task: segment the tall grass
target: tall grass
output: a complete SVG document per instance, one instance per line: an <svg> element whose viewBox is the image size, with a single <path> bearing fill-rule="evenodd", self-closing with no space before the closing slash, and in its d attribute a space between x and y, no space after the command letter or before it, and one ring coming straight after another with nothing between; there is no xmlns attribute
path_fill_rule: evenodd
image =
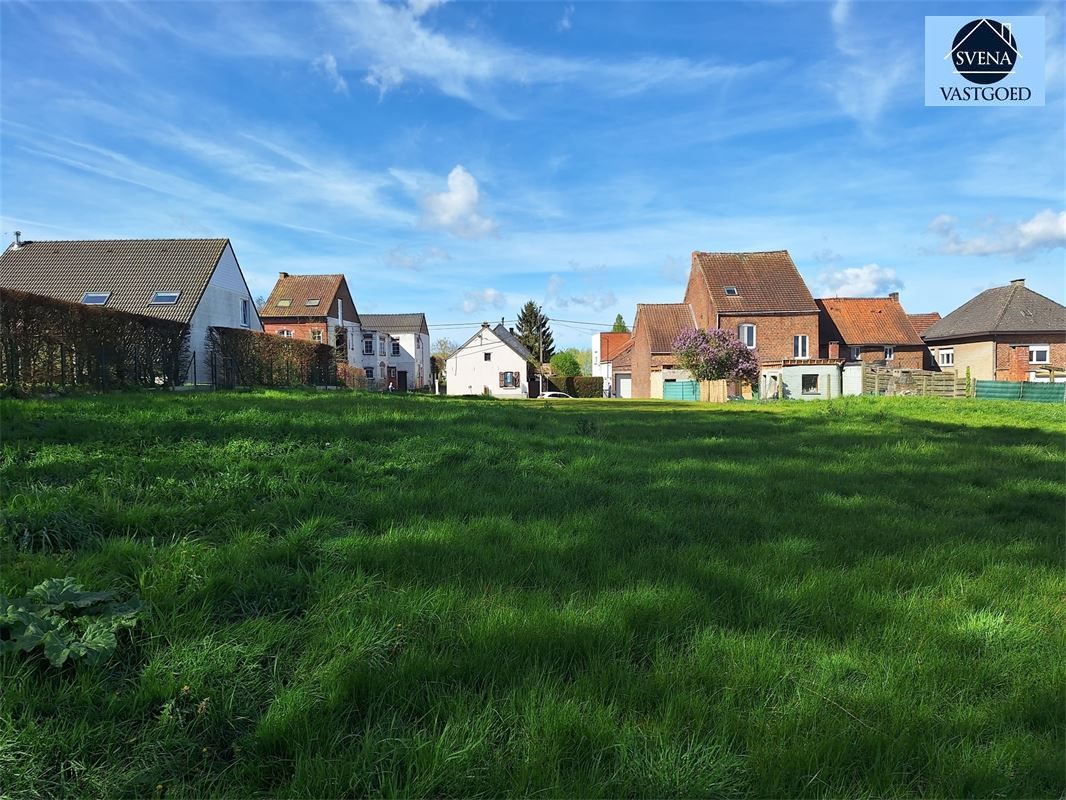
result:
<svg viewBox="0 0 1066 800"><path fill-rule="evenodd" d="M0 658L0 796L565 796L1060 797L1064 788L1063 533L1066 522L1066 416L1059 407L900 398L731 406L582 401L513 403L264 391L256 394L133 394L2 403L0 593L19 594L45 578L73 575L86 587L136 593L148 604L141 623L107 667L55 669L23 657Z"/></svg>

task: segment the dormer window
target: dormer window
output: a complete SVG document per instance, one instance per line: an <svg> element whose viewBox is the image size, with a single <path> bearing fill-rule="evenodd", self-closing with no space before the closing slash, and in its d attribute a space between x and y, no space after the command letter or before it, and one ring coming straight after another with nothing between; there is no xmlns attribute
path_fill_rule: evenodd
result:
<svg viewBox="0 0 1066 800"><path fill-rule="evenodd" d="M148 304L175 304L178 300L180 296L180 292L164 291L157 291L152 296Z"/></svg>
<svg viewBox="0 0 1066 800"><path fill-rule="evenodd" d="M724 286L724 292L726 296L738 296L739 292L736 286Z"/></svg>
<svg viewBox="0 0 1066 800"><path fill-rule="evenodd" d="M282 298L277 301L276 305L279 307L290 307L292 303L292 298Z"/></svg>
<svg viewBox="0 0 1066 800"><path fill-rule="evenodd" d="M320 303L320 298L308 298L305 302L306 307L317 307Z"/></svg>
<svg viewBox="0 0 1066 800"><path fill-rule="evenodd" d="M87 305L106 305L110 298L111 294L110 292L105 293L89 292L83 294L81 302Z"/></svg>

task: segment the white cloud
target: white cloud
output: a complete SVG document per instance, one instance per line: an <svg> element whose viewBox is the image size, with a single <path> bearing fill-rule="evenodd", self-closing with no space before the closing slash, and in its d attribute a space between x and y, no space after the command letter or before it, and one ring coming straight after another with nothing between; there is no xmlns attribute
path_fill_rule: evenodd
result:
<svg viewBox="0 0 1066 800"><path fill-rule="evenodd" d="M583 308L595 311L601 311L617 306L618 302L616 295L610 290L601 293L591 292L577 295L564 293L566 282L560 275L554 274L549 277L545 295L545 305L550 307L563 309L570 308Z"/></svg>
<svg viewBox="0 0 1066 800"><path fill-rule="evenodd" d="M572 27L572 22L575 11L575 6L571 3L565 6L562 16L558 22L556 27L558 31L562 32L570 30Z"/></svg>
<svg viewBox="0 0 1066 800"><path fill-rule="evenodd" d="M837 0L829 11L836 49L842 57L840 62L832 65L835 74L831 81L832 88L843 111L866 127L875 123L914 68L915 59L920 63L921 52L903 42L886 41L884 28L874 29L860 27L855 21L850 0ZM882 55L891 52L894 57L886 60Z"/></svg>
<svg viewBox="0 0 1066 800"><path fill-rule="evenodd" d="M465 292L460 308L464 313L471 314L486 308L503 308L506 304L506 298L503 293L493 288L487 288L482 290Z"/></svg>
<svg viewBox="0 0 1066 800"><path fill-rule="evenodd" d="M683 257L673 256L666 256L660 268L659 273L663 280L674 284L685 285L687 282L691 265L690 260Z"/></svg>
<svg viewBox="0 0 1066 800"><path fill-rule="evenodd" d="M983 225L987 232L966 237L957 230L958 219L950 215L939 215L929 225L929 230L941 239L939 250L943 254L976 256L1007 255L1022 258L1046 250L1066 247L1066 211L1056 212L1046 208L1027 220L1003 225L993 220Z"/></svg>
<svg viewBox="0 0 1066 800"><path fill-rule="evenodd" d="M420 251L410 251L407 247L399 246L388 251L384 258L386 265L395 268L414 271L418 271L429 262L450 260L451 256L448 252L440 248L432 246Z"/></svg>
<svg viewBox="0 0 1066 800"><path fill-rule="evenodd" d="M430 10L436 7L444 4L448 0L408 0L407 6L415 17L421 17Z"/></svg>
<svg viewBox="0 0 1066 800"><path fill-rule="evenodd" d="M312 63L312 67L329 81L336 93L348 94L348 85L345 79L339 72L335 56L331 53L327 52L316 58Z"/></svg>
<svg viewBox="0 0 1066 800"><path fill-rule="evenodd" d="M486 237L496 231L496 222L481 215L478 211L480 196L477 180L461 165L457 165L449 174L447 180L448 188L445 192L429 195L423 199L424 212L423 224L431 227L444 229L460 237L473 239Z"/></svg>
<svg viewBox="0 0 1066 800"><path fill-rule="evenodd" d="M903 282L897 275L894 269L885 267L874 263L859 267L854 267L822 272L818 277L816 284L820 294L825 296L848 297L872 297L883 296L891 292L903 288Z"/></svg>

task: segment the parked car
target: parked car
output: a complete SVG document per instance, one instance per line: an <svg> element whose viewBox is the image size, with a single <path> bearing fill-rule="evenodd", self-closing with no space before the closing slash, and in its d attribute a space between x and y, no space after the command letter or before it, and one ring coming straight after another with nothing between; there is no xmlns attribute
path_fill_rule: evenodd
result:
<svg viewBox="0 0 1066 800"><path fill-rule="evenodd" d="M562 392L553 391L549 392L546 392L541 395L542 398L549 399L573 399L571 396Z"/></svg>

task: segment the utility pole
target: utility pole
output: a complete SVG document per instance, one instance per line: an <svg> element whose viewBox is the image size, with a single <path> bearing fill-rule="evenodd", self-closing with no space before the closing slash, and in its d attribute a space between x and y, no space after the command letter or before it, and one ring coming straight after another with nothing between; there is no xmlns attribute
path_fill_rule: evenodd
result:
<svg viewBox="0 0 1066 800"><path fill-rule="evenodd" d="M539 385L539 395L543 396L543 335L544 325L547 321L546 317L541 316L540 321L538 341L539 347L539 363L538 367Z"/></svg>

